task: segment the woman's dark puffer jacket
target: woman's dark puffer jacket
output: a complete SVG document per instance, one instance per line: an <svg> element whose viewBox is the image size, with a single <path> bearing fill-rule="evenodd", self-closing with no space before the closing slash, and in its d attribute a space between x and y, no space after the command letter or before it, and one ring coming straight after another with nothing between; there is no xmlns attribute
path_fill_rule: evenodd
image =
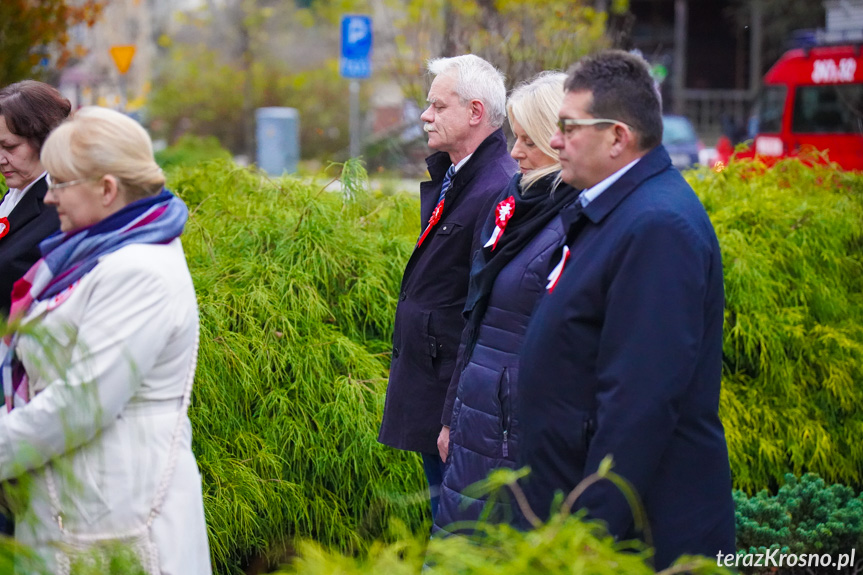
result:
<svg viewBox="0 0 863 575"><path fill-rule="evenodd" d="M497 468L515 468L519 438L519 425L513 414L518 368L518 355L529 320L540 298L546 291L547 277L554 264L550 260L565 238L560 216L555 216L500 272L494 281L487 308L479 326L476 344L467 364L460 373L450 426L450 442L448 459L440 496L440 506L432 532L438 536L453 531L461 532L470 531L468 526L450 527L455 522L479 520L486 502L486 497L474 498L463 494L467 487L486 478L490 471ZM513 518L513 511L503 498L490 507L488 520L510 522Z"/></svg>

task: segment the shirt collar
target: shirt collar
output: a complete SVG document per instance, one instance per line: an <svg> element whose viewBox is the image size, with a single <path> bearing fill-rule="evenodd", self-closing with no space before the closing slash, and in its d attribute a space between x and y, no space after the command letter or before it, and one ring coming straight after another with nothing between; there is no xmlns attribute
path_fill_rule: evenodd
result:
<svg viewBox="0 0 863 575"><path fill-rule="evenodd" d="M619 179L638 162L642 158L637 158L631 162L603 180L591 187L582 191L578 197L578 200L584 208Z"/></svg>
<svg viewBox="0 0 863 575"><path fill-rule="evenodd" d="M466 155L456 166L455 164L455 170L456 172L472 157L473 153Z"/></svg>
<svg viewBox="0 0 863 575"><path fill-rule="evenodd" d="M24 196L35 184L46 176L47 172L46 171L22 189L9 188L6 194L0 203L0 217L8 217Z"/></svg>

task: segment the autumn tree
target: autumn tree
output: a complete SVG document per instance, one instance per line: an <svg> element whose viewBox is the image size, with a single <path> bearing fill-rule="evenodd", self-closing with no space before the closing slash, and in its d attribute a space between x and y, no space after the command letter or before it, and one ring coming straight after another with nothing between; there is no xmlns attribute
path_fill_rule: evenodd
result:
<svg viewBox="0 0 863 575"><path fill-rule="evenodd" d="M565 70L580 57L613 44L606 33L609 17L627 13L630 0L315 0L310 8L317 16L334 20L347 12L369 12L375 17L376 45L394 46L394 57L389 58L386 71L399 81L404 92L421 102L425 99L424 73L425 62L433 57L472 53L483 57L504 72L510 87L544 70Z"/></svg>
<svg viewBox="0 0 863 575"><path fill-rule="evenodd" d="M593 0L473 0L468 2L447 0L445 8L446 17L444 55L450 56L465 53L475 53L495 63L513 83L527 79L541 71L551 69L564 70L584 55L610 45L605 33L608 13L597 9ZM624 12L628 6L627 1L616 1L608 8L614 12Z"/></svg>
<svg viewBox="0 0 863 575"><path fill-rule="evenodd" d="M38 77L44 73L36 67L42 59L51 55L53 68L62 68L74 54L74 46L69 34L69 29L77 24L93 25L101 15L105 2L98 0L88 0L73 2L66 0L1 0L0 5L0 87L23 79Z"/></svg>

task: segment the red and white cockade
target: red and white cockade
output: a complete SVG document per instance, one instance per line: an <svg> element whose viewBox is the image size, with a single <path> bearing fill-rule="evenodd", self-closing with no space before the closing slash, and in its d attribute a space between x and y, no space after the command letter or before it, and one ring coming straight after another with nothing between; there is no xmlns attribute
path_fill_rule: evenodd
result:
<svg viewBox="0 0 863 575"><path fill-rule="evenodd" d="M438 223L441 217L442 212L444 207L444 199L441 199L435 208L424 231L423 232L418 241L416 247L419 248L430 231L432 227Z"/></svg>
<svg viewBox="0 0 863 575"><path fill-rule="evenodd" d="M482 247L491 247L492 252L495 248L506 227L508 222L514 214L515 208L515 200L513 196L510 196L499 203L496 208L495 221L496 225L495 229L487 243Z"/></svg>
<svg viewBox="0 0 863 575"><path fill-rule="evenodd" d="M549 293L552 293L562 274L566 263L570 256L570 251L567 245L563 246L563 247L560 261L551 272L548 277L549 282L546 287Z"/></svg>

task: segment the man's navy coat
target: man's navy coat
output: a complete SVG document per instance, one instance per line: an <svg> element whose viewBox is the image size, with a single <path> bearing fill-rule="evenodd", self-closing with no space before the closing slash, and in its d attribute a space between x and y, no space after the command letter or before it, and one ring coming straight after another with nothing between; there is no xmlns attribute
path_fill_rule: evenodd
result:
<svg viewBox="0 0 863 575"><path fill-rule="evenodd" d="M0 316L8 316L9 312L12 287L41 256L38 243L59 230L60 224L55 207L44 205L44 197L47 192L47 183L44 177L33 184L8 216L10 230L0 241Z"/></svg>
<svg viewBox="0 0 863 575"><path fill-rule="evenodd" d="M531 320L522 353L517 408L522 428L521 463L532 468L525 487L533 511L546 518L556 489L568 494L582 479L596 471L605 455L613 456L613 469L633 486L644 504L655 550L655 568L662 569L683 553L711 555L735 552L735 531L729 462L723 427L718 416L721 371L724 298L720 250L711 222L695 194L671 163L662 146L650 152L585 208L564 213L571 253L556 288L544 297ZM612 535L624 539L644 536L634 530L632 510L615 486L605 480L587 490L575 506L606 522Z"/></svg>
<svg viewBox="0 0 863 575"><path fill-rule="evenodd" d="M457 353L464 324L463 311L468 289L470 267L473 251L479 247L482 224L494 201L516 170L516 163L508 156L505 134L499 128L484 140L465 164L456 172L446 198L440 221L433 227L421 246L414 249L404 272L395 319L391 368L379 441L394 448L435 454L437 437L441 429L441 417L448 386L455 366ZM421 183L421 222L424 229L437 203L444 175L451 163L447 153L438 152L426 159L431 181Z"/></svg>

